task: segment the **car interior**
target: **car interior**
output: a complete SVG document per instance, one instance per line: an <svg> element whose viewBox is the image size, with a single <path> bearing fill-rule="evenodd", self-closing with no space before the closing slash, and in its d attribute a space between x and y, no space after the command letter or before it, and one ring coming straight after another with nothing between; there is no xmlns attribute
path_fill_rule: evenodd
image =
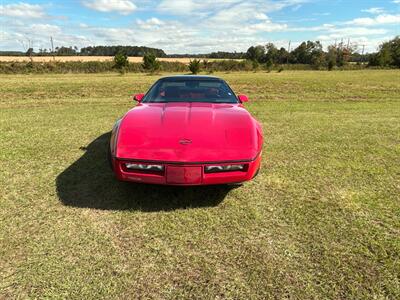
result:
<svg viewBox="0 0 400 300"><path fill-rule="evenodd" d="M224 85L219 82L192 82L188 81L186 82L166 82L160 85L158 89L157 96L155 100L158 102L167 101L186 101L190 100L197 101L195 100L201 101L215 99L216 101L223 100L232 99L234 96Z"/></svg>

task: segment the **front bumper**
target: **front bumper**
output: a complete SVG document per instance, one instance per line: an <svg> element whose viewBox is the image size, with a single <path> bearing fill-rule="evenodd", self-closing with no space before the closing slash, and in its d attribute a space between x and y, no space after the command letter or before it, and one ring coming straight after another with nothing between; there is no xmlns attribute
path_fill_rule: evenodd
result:
<svg viewBox="0 0 400 300"><path fill-rule="evenodd" d="M261 163L261 152L254 160L242 162L224 162L202 163L184 163L156 162L156 163L164 166L164 170L161 172L151 172L147 173L142 171L129 171L124 168L124 164L130 160L114 158L112 160L113 170L118 180L142 183L169 185L208 185L219 184L238 183L250 180L256 175ZM240 171L219 172L211 173L205 172L205 167L211 165L234 165L237 164L243 164L246 166L244 170Z"/></svg>

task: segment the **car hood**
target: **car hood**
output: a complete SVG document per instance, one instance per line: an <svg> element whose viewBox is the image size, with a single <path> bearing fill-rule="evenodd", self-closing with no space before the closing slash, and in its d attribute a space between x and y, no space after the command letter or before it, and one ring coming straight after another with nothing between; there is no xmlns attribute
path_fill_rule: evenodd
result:
<svg viewBox="0 0 400 300"><path fill-rule="evenodd" d="M133 108L123 117L119 127L116 158L142 160L180 162L205 162L243 160L253 160L261 149L260 140L260 133L256 122L246 110L239 104L189 103L164 103L140 104Z"/></svg>

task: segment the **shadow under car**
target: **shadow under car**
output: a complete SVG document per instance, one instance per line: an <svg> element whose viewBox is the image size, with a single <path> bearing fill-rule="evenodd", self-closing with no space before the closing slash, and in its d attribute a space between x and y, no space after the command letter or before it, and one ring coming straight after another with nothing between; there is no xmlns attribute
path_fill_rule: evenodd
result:
<svg viewBox="0 0 400 300"><path fill-rule="evenodd" d="M160 211L165 211L185 208L206 207L216 206L223 201L227 194L233 187L224 185L220 186L195 186L191 187L169 186L139 184L119 181L115 178L107 159L107 149L111 133L107 132L98 137L94 140L86 147L81 148L84 152L83 156L73 163L57 176L56 181L57 194L60 200L64 205L85 208L93 208L107 210L137 210L149 212Z"/></svg>

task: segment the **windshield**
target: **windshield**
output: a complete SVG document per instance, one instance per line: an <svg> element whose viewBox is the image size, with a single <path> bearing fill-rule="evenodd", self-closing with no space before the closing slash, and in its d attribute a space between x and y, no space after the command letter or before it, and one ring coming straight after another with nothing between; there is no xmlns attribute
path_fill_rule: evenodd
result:
<svg viewBox="0 0 400 300"><path fill-rule="evenodd" d="M239 103L231 88L222 80L218 79L188 79L166 78L157 81L145 96L142 102L147 103L185 102L198 102L221 103Z"/></svg>

